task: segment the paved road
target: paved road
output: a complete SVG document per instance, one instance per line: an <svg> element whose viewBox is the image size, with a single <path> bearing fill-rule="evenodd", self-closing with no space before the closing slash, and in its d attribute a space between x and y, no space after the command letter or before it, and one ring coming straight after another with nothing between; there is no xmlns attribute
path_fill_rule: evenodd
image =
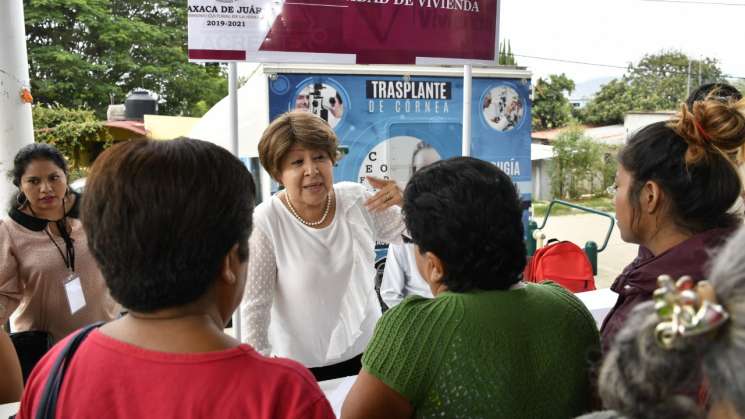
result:
<svg viewBox="0 0 745 419"><path fill-rule="evenodd" d="M547 239L554 238L571 241L583 248L586 241L593 240L601 246L610 222L607 218L591 214L551 216L543 230L546 235ZM636 256L638 245L629 244L622 241L617 226L614 226L607 248L598 255L598 274L596 278L596 287L601 288L609 287L615 278L622 270ZM537 221L542 223L542 218Z"/></svg>

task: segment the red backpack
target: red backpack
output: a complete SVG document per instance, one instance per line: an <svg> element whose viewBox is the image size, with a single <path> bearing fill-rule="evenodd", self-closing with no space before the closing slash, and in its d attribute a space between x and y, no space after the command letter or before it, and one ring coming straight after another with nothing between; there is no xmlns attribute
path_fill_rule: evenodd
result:
<svg viewBox="0 0 745 419"><path fill-rule="evenodd" d="M540 283L549 280L555 282L574 293L595 290L596 288L591 264L585 252L574 243L567 241L555 241L537 250L525 268L523 276L524 280L528 282Z"/></svg>

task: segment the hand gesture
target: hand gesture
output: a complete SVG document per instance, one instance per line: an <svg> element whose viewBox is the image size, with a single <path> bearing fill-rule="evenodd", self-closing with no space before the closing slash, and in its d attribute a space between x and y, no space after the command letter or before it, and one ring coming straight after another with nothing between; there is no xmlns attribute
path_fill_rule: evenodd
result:
<svg viewBox="0 0 745 419"><path fill-rule="evenodd" d="M394 205L401 205L403 198L401 190L394 180L387 180L369 176L365 178L367 179L371 186L378 190L365 204L367 209L372 212L380 212Z"/></svg>

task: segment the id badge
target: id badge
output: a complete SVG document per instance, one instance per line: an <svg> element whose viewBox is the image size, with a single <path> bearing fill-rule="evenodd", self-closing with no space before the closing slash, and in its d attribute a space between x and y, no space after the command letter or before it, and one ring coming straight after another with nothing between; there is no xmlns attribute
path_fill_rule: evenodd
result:
<svg viewBox="0 0 745 419"><path fill-rule="evenodd" d="M85 299L80 279L78 275L72 272L67 278L64 283L65 290L71 314L74 314L86 305Z"/></svg>

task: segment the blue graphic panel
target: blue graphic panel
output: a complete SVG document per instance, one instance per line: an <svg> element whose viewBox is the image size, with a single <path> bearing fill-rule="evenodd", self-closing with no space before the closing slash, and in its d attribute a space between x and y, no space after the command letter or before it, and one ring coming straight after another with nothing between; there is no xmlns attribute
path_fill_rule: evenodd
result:
<svg viewBox="0 0 745 419"><path fill-rule="evenodd" d="M368 175L394 179L404 184L416 168L437 159L461 155L462 141L463 79L455 77L418 77L354 75L279 74L270 84L270 119L292 109L305 109L327 120L335 131L346 154L338 163L334 171L335 181L351 181L360 182ZM472 156L494 163L509 175L520 189L524 200L530 201L530 149L531 113L529 97L530 88L528 80L496 78L474 78L472 82L472 131L471 152Z"/></svg>
<svg viewBox="0 0 745 419"><path fill-rule="evenodd" d="M382 143L393 138L406 142L419 140L430 144L442 158L461 154L462 79L449 77L413 77L406 79L396 76L282 74L270 82L270 119L295 108L307 109L329 121L348 153L339 163L334 173L336 180L359 181L360 171L369 160L369 153ZM518 183L530 182L530 121L529 84L515 79L474 78L472 93L472 155L497 164ZM415 151L409 143L388 148L388 159L409 160L400 153ZM381 174L380 168L375 166L374 174ZM433 93L432 85L441 90Z"/></svg>

